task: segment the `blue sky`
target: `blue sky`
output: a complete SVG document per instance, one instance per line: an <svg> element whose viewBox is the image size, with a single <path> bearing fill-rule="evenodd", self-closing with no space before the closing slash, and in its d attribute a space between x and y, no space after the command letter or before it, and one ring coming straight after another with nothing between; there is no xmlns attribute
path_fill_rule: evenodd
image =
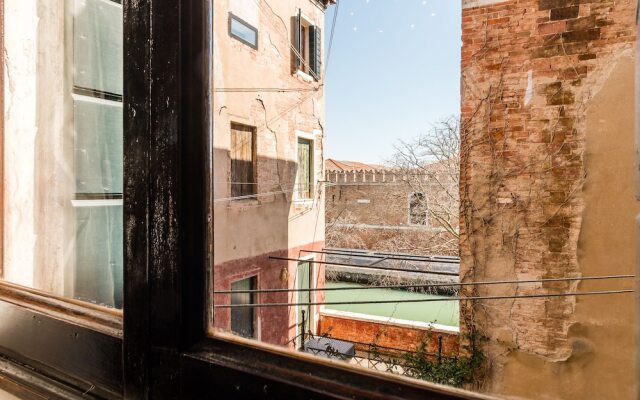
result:
<svg viewBox="0 0 640 400"><path fill-rule="evenodd" d="M393 146L400 139L410 139L425 131L438 119L459 113L460 62L461 30L460 26L461 0L341 0L326 79L326 158L371 162L382 162L393 155ZM327 48L335 6L329 8L326 16L325 37Z"/></svg>

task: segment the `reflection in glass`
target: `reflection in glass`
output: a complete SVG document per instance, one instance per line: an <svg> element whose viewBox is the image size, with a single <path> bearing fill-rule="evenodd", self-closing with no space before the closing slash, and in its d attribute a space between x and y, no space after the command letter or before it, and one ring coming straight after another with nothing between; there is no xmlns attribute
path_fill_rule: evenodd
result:
<svg viewBox="0 0 640 400"><path fill-rule="evenodd" d="M119 2L108 0L70 0L54 2L47 0L5 0L4 5L5 42L4 65L4 134L3 139L4 177L4 236L2 277L9 282L109 307L122 308L123 238L122 220L123 164L123 121L122 98L123 87L122 8Z"/></svg>

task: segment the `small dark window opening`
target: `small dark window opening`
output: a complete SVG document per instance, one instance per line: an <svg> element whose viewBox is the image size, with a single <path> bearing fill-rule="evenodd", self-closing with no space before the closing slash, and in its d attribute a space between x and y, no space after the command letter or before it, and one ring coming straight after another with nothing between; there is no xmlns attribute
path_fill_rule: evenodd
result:
<svg viewBox="0 0 640 400"><path fill-rule="evenodd" d="M236 334L246 338L255 338L256 328L255 307L235 307L231 309L231 329ZM231 291L240 291L257 290L256 276L231 283ZM255 293L235 293L231 295L231 305L255 304Z"/></svg>
<svg viewBox="0 0 640 400"><path fill-rule="evenodd" d="M231 197L236 197L251 196L257 194L256 180L255 176L256 170L255 166L256 160L255 154L256 152L255 128L249 126L238 124L232 124L230 137L231 141L230 146L231 176Z"/></svg>
<svg viewBox="0 0 640 400"><path fill-rule="evenodd" d="M427 201L425 193L418 192L410 194L409 205L409 223L412 225L427 225Z"/></svg>
<svg viewBox="0 0 640 400"><path fill-rule="evenodd" d="M245 21L229 12L229 32L230 36L251 47L258 50L258 30L254 27Z"/></svg>

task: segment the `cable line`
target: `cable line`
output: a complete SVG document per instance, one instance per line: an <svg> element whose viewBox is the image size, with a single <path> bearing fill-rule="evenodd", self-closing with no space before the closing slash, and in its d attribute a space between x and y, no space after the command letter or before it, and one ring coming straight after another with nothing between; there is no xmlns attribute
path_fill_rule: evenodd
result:
<svg viewBox="0 0 640 400"><path fill-rule="evenodd" d="M236 290L213 291L214 294L232 294L255 293L272 293L305 292L316 292L331 291L354 290L387 289L431 288L446 287L481 286L485 286L509 284L530 284L541 283L562 282L585 281L628 279L635 278L635 275L611 275L609 276L575 277L571 278L552 278L525 280L509 280L456 283L415 284L399 285L380 285L362 286L323 288L293 289L279 289L281 288L270 289Z"/></svg>
<svg viewBox="0 0 640 400"><path fill-rule="evenodd" d="M544 298L571 297L591 296L635 293L635 290L613 290L609 291L599 291L585 292L546 294L519 295L501 296L475 296L463 297L465 296L423 299L393 300L361 301L343 302L319 302L297 303L269 303L247 304L234 304L214 305L213 308L229 308L252 307L262 308L275 307L317 306L318 305L346 305L369 304L386 304L409 303L424 303L435 302L458 301L485 300L525 299Z"/></svg>
<svg viewBox="0 0 640 400"><path fill-rule="evenodd" d="M384 270L402 272L407 272L429 274L434 275L453 276L458 277L460 273L456 272L436 271L428 271L416 269L397 268L391 267L377 267L372 266L351 264L347 263L333 262L322 261L308 260L284 257L270 256L269 258L273 260L291 261L295 261L305 263L310 263L324 265L331 265L349 267L369 269L378 270Z"/></svg>

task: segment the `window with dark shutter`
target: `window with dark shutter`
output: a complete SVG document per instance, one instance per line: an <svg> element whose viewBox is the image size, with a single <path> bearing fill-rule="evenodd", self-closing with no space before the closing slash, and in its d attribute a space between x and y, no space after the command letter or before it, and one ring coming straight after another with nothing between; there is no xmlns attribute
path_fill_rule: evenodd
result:
<svg viewBox="0 0 640 400"><path fill-rule="evenodd" d="M317 26L309 26L309 66L315 77L318 79L321 77L321 64L322 57L321 34L321 29Z"/></svg>
<svg viewBox="0 0 640 400"><path fill-rule="evenodd" d="M255 338L255 308L251 307L236 307L231 309L231 328L234 333L247 338ZM231 290L239 292L231 294L231 304L236 305L254 304L254 300L255 294L247 291L256 290L256 277L252 277L235 282L231 284Z"/></svg>
<svg viewBox="0 0 640 400"><path fill-rule="evenodd" d="M256 193L255 170L255 154L254 150L255 144L255 129L249 126L238 124L231 124L231 131L230 155L231 165L231 196L235 197L252 195Z"/></svg>
<svg viewBox="0 0 640 400"><path fill-rule="evenodd" d="M321 39L322 33L320 27L316 26L302 16L300 11L298 15L292 18L293 41L294 47L292 51L294 73L299 71L311 75L313 79L320 80L321 69L322 65L322 46Z"/></svg>

